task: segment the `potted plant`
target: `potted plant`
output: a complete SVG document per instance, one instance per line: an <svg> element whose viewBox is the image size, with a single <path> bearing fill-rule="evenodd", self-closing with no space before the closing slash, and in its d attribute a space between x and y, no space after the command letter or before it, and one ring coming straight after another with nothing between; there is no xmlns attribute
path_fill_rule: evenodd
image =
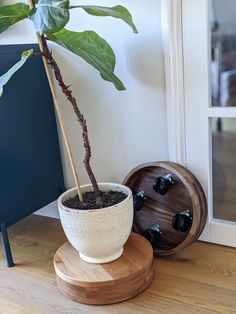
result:
<svg viewBox="0 0 236 314"><path fill-rule="evenodd" d="M94 31L74 32L65 28L70 19L70 10L80 9L93 16L109 16L123 20L137 33L131 14L125 7L119 5L111 7L88 5L70 5L70 0L29 0L29 4L21 3L0 6L0 33L5 31L10 26L26 18L30 19L34 25L49 82L54 100L55 106L75 180L76 187L65 192L59 197L58 204L61 222L66 235L71 244L78 250L82 259L92 263L103 263L115 260L122 254L124 244L128 238L131 230L133 219L133 210L132 191L127 187L112 183L98 183L90 165L91 151L86 121L70 88L64 81L59 67L48 47L47 42L51 41L61 46L82 58L100 72L102 78L113 83L118 90L125 90L124 85L114 73L116 58L111 46ZM50 67L61 90L73 108L76 118L80 124L85 152L84 165L91 183L86 185L80 186L74 160L70 149L62 116L54 88L50 76L49 69ZM3 93L3 87L11 78L14 73L22 67L29 57L39 55L32 50L22 52L21 60L0 77L0 97Z"/></svg>

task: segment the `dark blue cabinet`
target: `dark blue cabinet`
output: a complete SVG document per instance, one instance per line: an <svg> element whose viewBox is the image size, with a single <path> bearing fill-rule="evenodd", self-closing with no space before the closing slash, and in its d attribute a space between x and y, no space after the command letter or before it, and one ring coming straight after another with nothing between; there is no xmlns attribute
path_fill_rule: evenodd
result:
<svg viewBox="0 0 236 314"><path fill-rule="evenodd" d="M1 180L0 189L0 226L5 245L6 253L10 259L8 261L11 267L10 249L7 236L7 227L13 224L56 199L64 190L64 184L57 130L53 103L41 57L35 56L29 59L24 66L17 72L9 83L4 88L4 93L2 98L0 98L0 176ZM39 51L38 45L4 45L0 46L0 75L6 72L14 63L20 59L21 52L33 47L35 51Z"/></svg>

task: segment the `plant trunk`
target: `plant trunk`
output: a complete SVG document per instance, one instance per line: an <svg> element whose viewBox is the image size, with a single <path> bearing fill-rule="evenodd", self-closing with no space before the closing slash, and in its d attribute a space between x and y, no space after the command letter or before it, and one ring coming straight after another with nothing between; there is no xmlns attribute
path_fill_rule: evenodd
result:
<svg viewBox="0 0 236 314"><path fill-rule="evenodd" d="M58 120L59 125L62 133L62 137L64 141L67 155L68 155L69 161L73 175L76 186L77 191L80 202L83 203L84 201L80 186L78 173L75 164L68 138L65 126L64 121L60 107L60 105L56 94L56 90L51 76L51 72L49 66L48 61L44 55L42 55L43 47L43 37L39 35L41 34L36 33L37 38L40 49L40 52L33 53L33 55L41 55L43 60L45 70L49 85L53 99L55 110ZM35 10L35 4L34 0L29 0L29 5L31 10Z"/></svg>
<svg viewBox="0 0 236 314"><path fill-rule="evenodd" d="M97 201L100 202L100 197L101 192L100 192L96 178L93 172L90 164L91 154L91 148L88 135L87 123L83 115L80 111L76 100L68 86L64 83L59 66L58 65L48 48L47 43L44 36L39 36L42 43L43 51L41 51L43 55L47 60L54 73L56 79L63 93L71 104L72 106L78 121L81 127L82 131L83 142L85 150L84 165L87 173L89 177L94 190L94 193L97 198ZM35 8L35 0L28 0L30 8L33 9ZM83 200L82 194L79 193L80 200ZM79 187L78 188L79 191Z"/></svg>
<svg viewBox="0 0 236 314"><path fill-rule="evenodd" d="M68 86L64 83L59 66L58 65L48 48L47 43L44 36L40 36L42 43L43 47L43 51L41 51L43 55L47 60L53 71L56 79L60 87L63 94L64 94L71 104L78 121L81 127L82 131L83 142L85 150L84 164L85 168L93 187L95 196L97 196L98 203L100 200L100 192L97 181L90 164L91 154L91 148L88 135L88 130L86 121L83 115L80 111L76 100ZM35 0L29 0L29 4L31 8L35 8ZM80 199L83 199L82 194Z"/></svg>
<svg viewBox="0 0 236 314"><path fill-rule="evenodd" d="M90 164L91 154L91 148L88 135L87 123L83 115L79 109L77 102L75 98L72 94L72 92L69 88L69 86L65 84L61 74L60 68L59 67L48 48L45 38L42 35L43 46L43 50L42 52L48 61L48 63L52 69L54 73L56 79L63 93L71 104L78 121L81 127L82 131L83 143L85 150L85 155L84 160L83 162L87 173L89 177L93 187L95 195L97 198L100 194L100 192L97 181L93 172Z"/></svg>

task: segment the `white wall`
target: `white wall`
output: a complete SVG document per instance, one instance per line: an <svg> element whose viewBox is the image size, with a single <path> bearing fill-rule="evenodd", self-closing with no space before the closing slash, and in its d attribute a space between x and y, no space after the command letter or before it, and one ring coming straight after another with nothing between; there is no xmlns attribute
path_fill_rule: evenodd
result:
<svg viewBox="0 0 236 314"><path fill-rule="evenodd" d="M119 3L124 5L132 12L135 23L139 31L138 35L133 34L129 26L118 20L110 18L96 18L76 9L72 13L72 19L67 28L79 31L87 29L95 30L102 36L108 40L116 53L117 57L116 73L121 78L127 89L125 92L118 92L111 83L106 82L101 79L99 74L82 60L59 47L53 47L53 53L61 68L67 83L71 84L83 112L87 119L93 154L92 164L96 175L99 181L106 181L121 182L127 173L135 166L144 162L168 159L167 134L165 96L164 67L160 19L160 0L136 0L132 1L124 0L113 1L97 0L92 4L107 5L111 6ZM80 130L70 106L63 96L59 94L65 120L68 130L70 139L76 159L82 184L88 182L82 163L83 151ZM34 33L31 28L31 21L19 23L0 36L0 44L6 44L27 43L36 41ZM67 187L74 185L67 157L63 150L63 162ZM9 4L16 1L4 1ZM79 3L88 3L86 0Z"/></svg>

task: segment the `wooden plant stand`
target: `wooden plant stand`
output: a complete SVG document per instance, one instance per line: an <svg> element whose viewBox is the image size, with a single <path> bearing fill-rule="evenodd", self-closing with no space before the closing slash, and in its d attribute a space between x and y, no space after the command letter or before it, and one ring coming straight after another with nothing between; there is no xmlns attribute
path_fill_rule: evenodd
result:
<svg viewBox="0 0 236 314"><path fill-rule="evenodd" d="M194 175L186 168L178 164L171 162L153 162L143 164L133 169L124 180L123 184L131 188L134 194L144 191L146 198L143 208L139 211L135 211L133 231L143 235L146 230L154 225L158 225L161 231L161 235L156 247L154 247L154 254L159 256L162 255L169 255L177 253L186 247L194 243L201 234L205 226L207 217L207 204L204 192L200 184ZM184 232L177 231L173 228L172 223L174 216L185 210L189 210L192 214L192 225ZM154 180L160 176L165 176L171 174L175 183L166 195L161 195L154 191L153 186Z"/></svg>
<svg viewBox="0 0 236 314"><path fill-rule="evenodd" d="M112 262L104 264L90 264L83 261L80 257L78 252L67 242L60 247L56 253L54 259L54 264L58 286L62 293L66 296L81 303L99 305L117 303L131 298L145 290L151 283L154 277L153 256L153 251L149 242L138 234L132 233L124 248L124 253L120 258Z"/></svg>

